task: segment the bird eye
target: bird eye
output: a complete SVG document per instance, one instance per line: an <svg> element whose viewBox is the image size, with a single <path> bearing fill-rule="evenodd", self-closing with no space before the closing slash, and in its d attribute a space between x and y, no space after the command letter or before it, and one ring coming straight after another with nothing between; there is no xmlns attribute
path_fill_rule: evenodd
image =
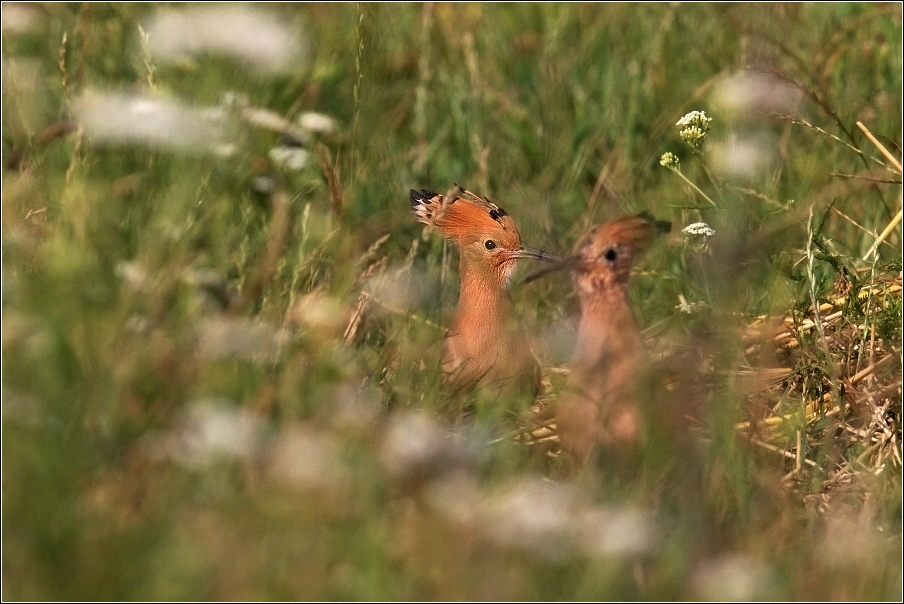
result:
<svg viewBox="0 0 904 604"><path fill-rule="evenodd" d="M493 240L486 240L484 244L484 246L487 250L491 250L496 249L497 245Z"/></svg>
<svg viewBox="0 0 904 604"><path fill-rule="evenodd" d="M613 248L608 248L604 254L605 259L610 262L615 261L618 256L617 251Z"/></svg>

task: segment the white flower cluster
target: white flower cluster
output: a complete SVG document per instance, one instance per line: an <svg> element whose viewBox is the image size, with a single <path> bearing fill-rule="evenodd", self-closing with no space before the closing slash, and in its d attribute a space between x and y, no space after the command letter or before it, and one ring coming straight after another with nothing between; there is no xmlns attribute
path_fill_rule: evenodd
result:
<svg viewBox="0 0 904 604"><path fill-rule="evenodd" d="M698 222L689 225L682 229L682 233L683 233L690 237L700 237L707 239L714 235L714 230L709 227L706 223Z"/></svg>
<svg viewBox="0 0 904 604"><path fill-rule="evenodd" d="M680 119L676 124L680 129L679 134L681 138L696 150L699 150L706 138L712 118L708 118L703 111L692 111Z"/></svg>
<svg viewBox="0 0 904 604"><path fill-rule="evenodd" d="M685 242L689 245L697 249L702 250L708 249L707 240L714 235L716 232L705 223L701 222L697 222L689 225L682 229L685 238Z"/></svg>
<svg viewBox="0 0 904 604"><path fill-rule="evenodd" d="M703 310L707 306L705 302L697 302L689 303L682 294L679 294L679 304L674 308L685 314L693 314Z"/></svg>
<svg viewBox="0 0 904 604"><path fill-rule="evenodd" d="M661 156L660 160L660 164L665 167L672 170L676 171L680 171L680 162L679 158L670 152L666 152Z"/></svg>

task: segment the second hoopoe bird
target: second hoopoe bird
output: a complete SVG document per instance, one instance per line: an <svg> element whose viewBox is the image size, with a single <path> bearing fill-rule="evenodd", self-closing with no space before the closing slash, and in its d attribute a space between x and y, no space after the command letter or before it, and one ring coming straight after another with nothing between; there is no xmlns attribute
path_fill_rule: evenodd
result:
<svg viewBox="0 0 904 604"><path fill-rule="evenodd" d="M484 387L499 390L519 390L535 395L540 387L540 365L530 349L525 331L516 323L513 305L508 289L519 258L533 258L550 262L562 262L561 258L540 250L523 246L514 221L503 209L484 198L457 186L445 196L426 190L410 190L410 206L419 221L434 228L457 246L460 257L460 296L455 314L443 345L442 368L446 382L456 388Z"/></svg>
<svg viewBox="0 0 904 604"><path fill-rule="evenodd" d="M616 219L594 228L577 246L574 255L560 264L558 268L570 268L581 308L581 317L566 390L556 407L556 426L562 448L580 463L585 463L597 448L629 448L636 444L640 434L641 420L637 392L643 386L646 353L643 341L627 300L627 289L630 270L638 255L646 249L658 234L670 231L670 223L656 220L645 213ZM541 271L528 278L530 280L548 271Z"/></svg>

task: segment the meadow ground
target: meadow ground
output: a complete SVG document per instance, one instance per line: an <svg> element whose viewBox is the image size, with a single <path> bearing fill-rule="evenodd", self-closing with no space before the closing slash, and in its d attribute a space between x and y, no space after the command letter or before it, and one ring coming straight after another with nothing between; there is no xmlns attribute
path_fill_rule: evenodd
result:
<svg viewBox="0 0 904 604"><path fill-rule="evenodd" d="M3 3L2 140L2 595L5 600L440 599L554 600L647 599L901 600L901 225L902 39L901 4L279 4L256 7ZM439 388L438 346L458 293L456 251L420 226L407 207L409 188L447 191L455 182L488 196L515 216L526 244L565 254L591 224L642 209L673 223L672 233L654 245L632 274L631 301L655 363L646 441L629 463L575 474L529 401L450 395ZM567 373L578 307L566 273L522 285L520 268L511 293L547 379L540 405L554 405ZM705 111L709 131L683 131L676 123L691 111Z"/></svg>

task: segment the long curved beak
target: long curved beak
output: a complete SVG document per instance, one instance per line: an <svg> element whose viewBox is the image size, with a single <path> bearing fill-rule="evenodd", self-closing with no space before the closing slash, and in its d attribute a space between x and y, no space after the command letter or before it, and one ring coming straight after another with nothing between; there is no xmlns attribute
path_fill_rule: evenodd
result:
<svg viewBox="0 0 904 604"><path fill-rule="evenodd" d="M565 260L559 256L539 249L523 246L511 256L514 258L530 258L552 263L560 263Z"/></svg>
<svg viewBox="0 0 904 604"><path fill-rule="evenodd" d="M550 264L539 269L525 276L522 282L524 284L529 283L547 274L561 270L574 268L579 265L579 258L575 256L571 256L566 258L560 258L556 261L549 260Z"/></svg>

